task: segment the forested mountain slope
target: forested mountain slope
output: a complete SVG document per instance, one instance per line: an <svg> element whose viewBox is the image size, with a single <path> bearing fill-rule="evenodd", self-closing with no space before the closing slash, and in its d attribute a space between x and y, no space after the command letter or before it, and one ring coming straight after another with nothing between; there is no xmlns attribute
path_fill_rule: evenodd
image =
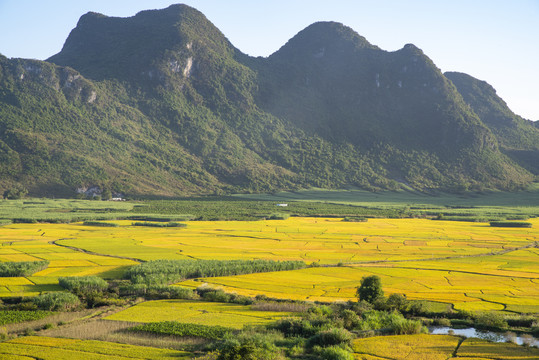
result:
<svg viewBox="0 0 539 360"><path fill-rule="evenodd" d="M420 189L443 189L456 190L492 188L515 189L530 182L536 169L513 150L537 152L535 136L525 134L531 125L519 118L528 127L512 136L492 125L490 111L474 107L467 93L456 79L444 76L421 50L411 44L396 52L384 52L344 25L331 22L316 23L304 29L269 58L252 58L240 52L199 11L184 5L173 5L166 9L146 11L129 18L114 18L95 13L85 14L68 37L61 52L45 61L0 58L0 188L19 182L37 194L71 194L77 187L95 185L126 193L170 195L291 189L315 186L333 188L351 185L371 189L410 186Z"/></svg>

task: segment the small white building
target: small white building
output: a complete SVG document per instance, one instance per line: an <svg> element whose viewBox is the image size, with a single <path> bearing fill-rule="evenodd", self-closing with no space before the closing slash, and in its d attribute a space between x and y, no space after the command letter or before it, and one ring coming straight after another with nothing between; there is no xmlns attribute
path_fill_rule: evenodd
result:
<svg viewBox="0 0 539 360"><path fill-rule="evenodd" d="M289 205L286 203L279 203L277 204L275 205L277 206L282 207L286 207Z"/></svg>

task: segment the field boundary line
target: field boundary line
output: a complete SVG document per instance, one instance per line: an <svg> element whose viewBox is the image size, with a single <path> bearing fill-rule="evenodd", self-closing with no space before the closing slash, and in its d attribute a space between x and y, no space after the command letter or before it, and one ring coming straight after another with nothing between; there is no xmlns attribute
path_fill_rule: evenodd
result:
<svg viewBox="0 0 539 360"><path fill-rule="evenodd" d="M109 257L121 259L130 260L138 262L146 262L146 260L124 256L107 254L99 253L89 250L72 246L60 244L56 242L63 240L75 240L78 238L62 238L55 240L49 241L49 244L62 247L87 254L99 256Z"/></svg>
<svg viewBox="0 0 539 360"><path fill-rule="evenodd" d="M496 274L492 274L484 273L469 271L462 270L458 270L450 269L452 270L444 269L430 268L412 267L395 266L391 267L387 267L385 268L397 269L420 270L431 271L452 272L477 275L486 276L502 277L507 278L515 278L533 280L539 280L539 279L521 276L510 275ZM362 268L361 263L356 266L350 266L355 267ZM371 267L374 268L381 268L379 267ZM370 267L365 267L368 268Z"/></svg>
<svg viewBox="0 0 539 360"><path fill-rule="evenodd" d="M445 260L466 258L479 257L485 257L503 255L512 252L532 248L539 248L539 244L538 240L523 246L511 249L506 249L496 252L485 253L481 254L461 255L453 256L437 257L414 259L390 260L377 260L367 261L348 263L344 263L340 266L344 265L347 266L352 266L356 265L359 266L368 264L387 263L394 263L428 261L436 261ZM338 267L339 265L329 264L324 265L320 265L320 267Z"/></svg>

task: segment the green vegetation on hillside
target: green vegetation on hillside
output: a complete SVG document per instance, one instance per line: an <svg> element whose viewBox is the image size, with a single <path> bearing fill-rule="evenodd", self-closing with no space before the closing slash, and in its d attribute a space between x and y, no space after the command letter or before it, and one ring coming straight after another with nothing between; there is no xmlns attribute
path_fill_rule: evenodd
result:
<svg viewBox="0 0 539 360"><path fill-rule="evenodd" d="M173 5L166 9L142 12L131 18L113 18L91 12L83 16L64 44L62 51L46 61L0 58L0 192L18 196L9 189L24 188L34 195L73 196L76 190L98 185L106 197L116 193L133 194L179 195L265 192L315 187L340 188L351 185L369 190L412 188L425 190L440 189L456 192L492 189L519 189L532 182L537 153L535 137L519 119L517 132L496 131L485 114L470 102L466 91L460 92L421 50L410 44L395 52L385 52L372 45L351 29L339 23L316 23L305 29L269 58L252 58L240 52L201 13L185 5Z"/></svg>

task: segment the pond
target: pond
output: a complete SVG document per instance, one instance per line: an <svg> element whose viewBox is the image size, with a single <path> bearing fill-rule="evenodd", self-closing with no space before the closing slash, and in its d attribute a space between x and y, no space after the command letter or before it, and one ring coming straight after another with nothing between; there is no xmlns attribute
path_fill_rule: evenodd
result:
<svg viewBox="0 0 539 360"><path fill-rule="evenodd" d="M539 339L527 334L518 335L512 332L502 333L476 329L472 327L461 329L456 329L448 327L430 327L428 331L432 334L447 334L451 332L451 334L461 336L468 338L478 338L496 342L512 342L519 345L528 344L526 345L539 347Z"/></svg>

